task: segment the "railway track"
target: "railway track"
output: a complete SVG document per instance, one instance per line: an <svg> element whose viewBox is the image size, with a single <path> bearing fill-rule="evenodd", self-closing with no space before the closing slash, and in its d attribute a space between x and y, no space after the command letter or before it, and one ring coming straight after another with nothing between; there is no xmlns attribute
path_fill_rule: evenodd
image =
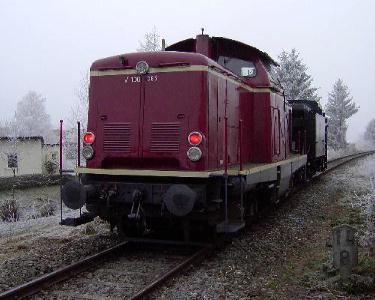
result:
<svg viewBox="0 0 375 300"><path fill-rule="evenodd" d="M375 150L370 150L372 151L369 151L353 154L342 157L336 158L328 161L328 167L326 171L325 172L318 175L319 176L325 175L327 173L335 169L340 166L356 159L370 155L375 153Z"/></svg>
<svg viewBox="0 0 375 300"><path fill-rule="evenodd" d="M44 298L67 299L124 299L143 299L164 282L193 264L197 264L205 259L214 248L214 244L205 244L146 240L130 239L97 254L88 257L70 265L57 270L0 294L0 299L21 299L35 294L36 299ZM375 153L375 151L368 151L334 159L328 161L328 170L315 176L322 176L342 165L359 158ZM152 252L141 248L146 245L163 246L164 253L160 253L160 249ZM167 246L173 247L166 251Z"/></svg>
<svg viewBox="0 0 375 300"><path fill-rule="evenodd" d="M144 298L157 287L174 275L203 260L214 248L212 244L206 244L134 239L126 241L108 249L50 273L0 294L0 299L22 299L30 296L34 299L138 299Z"/></svg>

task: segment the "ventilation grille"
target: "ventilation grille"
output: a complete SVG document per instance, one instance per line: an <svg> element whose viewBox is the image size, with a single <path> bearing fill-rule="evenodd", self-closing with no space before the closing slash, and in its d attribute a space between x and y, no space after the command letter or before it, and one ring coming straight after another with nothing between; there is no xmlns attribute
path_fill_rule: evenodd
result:
<svg viewBox="0 0 375 300"><path fill-rule="evenodd" d="M151 130L151 135L150 152L178 152L180 143L180 123L176 122L170 122L166 123L153 123Z"/></svg>
<svg viewBox="0 0 375 300"><path fill-rule="evenodd" d="M130 152L131 144L131 134L130 123L109 123L104 125L104 139L103 150L106 152Z"/></svg>

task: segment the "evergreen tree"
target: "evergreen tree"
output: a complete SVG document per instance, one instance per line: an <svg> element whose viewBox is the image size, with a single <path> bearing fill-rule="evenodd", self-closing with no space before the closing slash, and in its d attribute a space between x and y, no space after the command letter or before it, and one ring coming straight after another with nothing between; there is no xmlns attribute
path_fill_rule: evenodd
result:
<svg viewBox="0 0 375 300"><path fill-rule="evenodd" d="M372 119L367 126L365 134L365 139L371 142L371 143L375 145L375 119Z"/></svg>
<svg viewBox="0 0 375 300"><path fill-rule="evenodd" d="M319 102L320 98L317 93L318 88L312 87L312 82L313 80L310 75L307 74L307 67L302 61L299 57L299 53L293 48L290 53L284 51L279 55L280 67L276 69L276 75L282 86L287 100L311 100Z"/></svg>
<svg viewBox="0 0 375 300"><path fill-rule="evenodd" d="M341 148L345 148L346 146L347 119L348 119L357 112L359 107L354 103L348 88L340 78L334 84L332 92L329 93L328 102L326 106L326 114L328 118L328 146L336 150Z"/></svg>

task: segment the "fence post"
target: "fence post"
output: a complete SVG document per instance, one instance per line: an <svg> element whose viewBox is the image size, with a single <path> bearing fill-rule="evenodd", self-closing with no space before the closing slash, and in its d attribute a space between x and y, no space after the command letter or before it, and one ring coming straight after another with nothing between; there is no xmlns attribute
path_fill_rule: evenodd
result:
<svg viewBox="0 0 375 300"><path fill-rule="evenodd" d="M60 215L61 223L63 218L62 216L63 212L63 208L62 203L63 203L62 198L62 188L63 170L63 144L63 120L60 120L60 142L59 146L60 150L59 162L60 166L59 165L60 171L59 169L60 177Z"/></svg>
<svg viewBox="0 0 375 300"><path fill-rule="evenodd" d="M341 281L347 281L351 274L353 266L354 268L358 263L358 246L356 241L355 236L356 231L354 227L344 224L345 225L336 226L333 230L332 234L333 248L333 264L336 269L339 269Z"/></svg>

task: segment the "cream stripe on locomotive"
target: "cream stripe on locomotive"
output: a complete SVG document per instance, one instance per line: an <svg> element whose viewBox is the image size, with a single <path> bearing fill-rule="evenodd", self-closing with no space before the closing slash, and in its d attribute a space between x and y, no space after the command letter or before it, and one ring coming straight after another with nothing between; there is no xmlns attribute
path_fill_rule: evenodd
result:
<svg viewBox="0 0 375 300"><path fill-rule="evenodd" d="M192 65L188 66L167 67L155 68L150 68L149 73L159 73L182 72L208 72L222 78L226 79L231 82L238 84L243 88L251 92L260 93L268 92L272 92L271 88L253 88L246 85L239 80L234 78L234 74L233 76L226 75L218 71L213 67L202 65ZM139 75L135 69L122 69L120 70L96 70L90 71L90 76L95 77L107 76L126 75Z"/></svg>
<svg viewBox="0 0 375 300"><path fill-rule="evenodd" d="M140 176L163 177L197 178L206 178L218 176L222 176L224 174L224 170L204 171L172 171L150 170L122 169L97 169L91 168L79 167L74 171L78 174L95 174L100 175L121 176L119 175L128 176ZM255 164L245 165L243 171L241 171L237 168L228 168L228 175L232 176L245 175L249 175L258 173L275 168L279 166L290 164L292 169L298 169L307 163L307 155L293 155L291 158L277 162L268 164Z"/></svg>

